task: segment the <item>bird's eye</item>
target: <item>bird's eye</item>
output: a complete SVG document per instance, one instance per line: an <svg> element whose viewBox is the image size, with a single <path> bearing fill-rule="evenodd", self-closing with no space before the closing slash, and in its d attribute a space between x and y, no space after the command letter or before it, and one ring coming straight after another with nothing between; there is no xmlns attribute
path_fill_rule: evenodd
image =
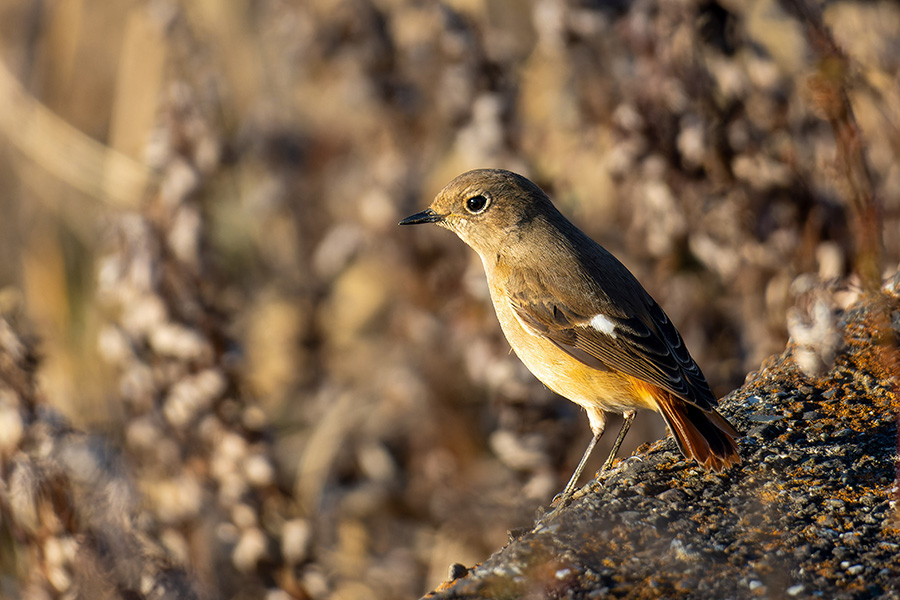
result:
<svg viewBox="0 0 900 600"><path fill-rule="evenodd" d="M472 214L479 214L485 210L489 203L488 198L483 195L476 195L466 199L466 209Z"/></svg>

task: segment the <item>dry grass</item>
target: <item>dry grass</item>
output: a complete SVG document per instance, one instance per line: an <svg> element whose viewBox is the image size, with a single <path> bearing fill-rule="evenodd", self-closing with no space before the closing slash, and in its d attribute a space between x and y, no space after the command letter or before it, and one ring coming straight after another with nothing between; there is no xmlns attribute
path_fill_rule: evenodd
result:
<svg viewBox="0 0 900 600"><path fill-rule="evenodd" d="M2 347L19 365L1 372L0 419L13 425L0 436L0 473L6 487L16 475L20 502L10 505L8 487L1 488L0 596L111 595L190 587L201 597L395 598L422 594L444 578L448 564L482 561L558 490L588 437L586 422L574 407L552 397L510 355L489 306L480 266L464 246L444 231L397 229L397 220L427 205L439 187L467 168L498 166L521 171L545 187L573 220L622 258L674 319L717 394L727 393L793 334L811 347L810 369L832 360L830 315L900 261L899 88L900 10L890 2L831 3L822 19L773 3L638 2L620 10L591 2L405 1L120 2L7 0L0 7L0 312L13 326ZM652 414L629 436L633 446L664 434Z"/></svg>

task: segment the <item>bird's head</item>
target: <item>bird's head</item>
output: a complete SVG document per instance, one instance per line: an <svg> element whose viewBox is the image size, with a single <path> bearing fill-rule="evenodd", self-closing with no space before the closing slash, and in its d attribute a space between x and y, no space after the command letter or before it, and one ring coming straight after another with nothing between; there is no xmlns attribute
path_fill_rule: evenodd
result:
<svg viewBox="0 0 900 600"><path fill-rule="evenodd" d="M452 231L483 257L494 254L511 244L519 243L524 230L538 215L549 215L555 211L549 199L541 189L526 178L512 172L498 169L481 169L467 172L454 179L440 191L428 209L401 220L400 225L424 223L434 223Z"/></svg>

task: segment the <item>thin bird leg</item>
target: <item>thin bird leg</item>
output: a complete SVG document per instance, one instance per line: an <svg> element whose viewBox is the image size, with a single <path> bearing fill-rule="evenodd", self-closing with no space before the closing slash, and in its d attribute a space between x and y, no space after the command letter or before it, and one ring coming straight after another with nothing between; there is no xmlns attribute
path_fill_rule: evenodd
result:
<svg viewBox="0 0 900 600"><path fill-rule="evenodd" d="M626 435L635 417L636 411L626 411L623 416L624 418L623 424L618 435L611 451L601 470L601 472L611 468L615 458Z"/></svg>
<svg viewBox="0 0 900 600"><path fill-rule="evenodd" d="M562 504L566 503L573 493L577 482L596 444L600 438L603 432L601 431L594 435L591 440L575 470L563 491L557 498Z"/></svg>

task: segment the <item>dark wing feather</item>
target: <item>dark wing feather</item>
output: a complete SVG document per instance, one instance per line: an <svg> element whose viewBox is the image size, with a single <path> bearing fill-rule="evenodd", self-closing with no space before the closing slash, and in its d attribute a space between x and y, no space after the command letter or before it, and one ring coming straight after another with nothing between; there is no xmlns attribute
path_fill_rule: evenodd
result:
<svg viewBox="0 0 900 600"><path fill-rule="evenodd" d="M644 304L645 314L624 316L604 315L614 323L614 335L605 334L590 326L591 315L576 314L569 309L555 305L533 303L519 297L511 301L514 311L523 322L578 360L593 368L611 368L664 389L704 410L713 409L717 402L696 362L691 357L680 335L660 307L647 295Z"/></svg>

